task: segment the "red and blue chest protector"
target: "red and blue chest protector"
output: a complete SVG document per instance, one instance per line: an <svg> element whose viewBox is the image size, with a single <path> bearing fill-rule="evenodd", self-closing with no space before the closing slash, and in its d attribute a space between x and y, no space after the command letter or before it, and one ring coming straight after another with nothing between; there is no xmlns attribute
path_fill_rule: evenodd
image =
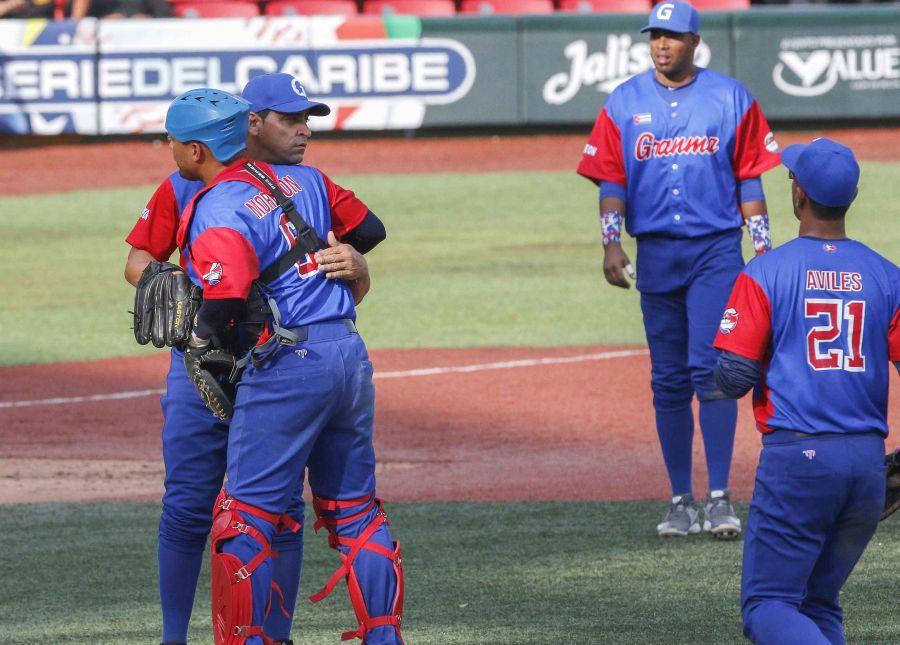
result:
<svg viewBox="0 0 900 645"><path fill-rule="evenodd" d="M226 169L188 205L180 224L177 241L187 259L187 269L192 280L202 288L206 299L246 298L252 283L264 269L277 260L296 244L297 232L275 200L259 182L243 169L241 160ZM338 239L358 225L369 210L351 191L339 187L318 170L308 166L259 164L260 168L276 179L283 193L292 199L301 217L325 240L329 231L333 231ZM267 285L266 294L274 298L280 312L283 326L294 327L324 321L355 317L353 298L343 281L325 279L311 254L307 254L293 268Z"/></svg>
<svg viewBox="0 0 900 645"><path fill-rule="evenodd" d="M760 432L769 433L776 429L793 430L812 434L877 432L888 435L886 420L890 361L900 360L900 269L859 242L801 237L752 260L737 280L715 341L715 347L764 363L762 381L754 393L754 410Z"/></svg>
<svg viewBox="0 0 900 645"><path fill-rule="evenodd" d="M578 173L597 182L606 181L625 187L627 195L626 231L633 236L653 234L671 237L692 238L740 227L743 222L738 203L737 182L759 176L779 163L778 149L770 128L759 106L744 86L734 79L702 67L689 86L670 91L658 82L652 69L629 80L612 93L597 118L578 168Z"/></svg>

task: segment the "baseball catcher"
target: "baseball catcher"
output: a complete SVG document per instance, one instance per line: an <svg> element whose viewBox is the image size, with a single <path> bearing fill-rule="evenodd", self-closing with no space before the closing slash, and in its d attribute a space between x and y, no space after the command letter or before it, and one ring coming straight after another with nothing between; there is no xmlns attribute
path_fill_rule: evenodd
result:
<svg viewBox="0 0 900 645"><path fill-rule="evenodd" d="M193 284L181 268L174 264L153 260L144 270L137 285L135 297L133 330L137 342L142 345L152 342L155 347L160 348L167 346L183 349L187 343L191 329L192 322L199 308L201 299L201 290Z"/></svg>
<svg viewBox="0 0 900 645"><path fill-rule="evenodd" d="M886 470L886 492L884 509L880 519L883 521L890 516L900 508L900 448L885 456Z"/></svg>

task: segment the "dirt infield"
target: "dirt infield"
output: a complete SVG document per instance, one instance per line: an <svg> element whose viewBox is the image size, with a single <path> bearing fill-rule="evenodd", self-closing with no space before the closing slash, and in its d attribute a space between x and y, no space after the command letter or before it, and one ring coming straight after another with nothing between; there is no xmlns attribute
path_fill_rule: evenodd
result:
<svg viewBox="0 0 900 645"><path fill-rule="evenodd" d="M625 348L625 356L605 355L624 348L568 347L564 348L498 348L455 350L373 350L377 382L376 445L380 459L379 492L386 500L617 500L667 497L668 487L654 428L649 382L649 362L644 348ZM0 369L0 503L118 499L158 500L162 490L159 391L163 386L168 356L162 351L157 356ZM572 170L579 158L584 136L511 137L348 141L315 141L305 161L332 174L515 170ZM174 168L168 149L161 142L59 146L6 150L0 156L0 194L11 195L156 184ZM732 479L737 497L749 498L759 445L747 402L742 400ZM827 134L852 146L863 160L898 161L900 130L846 130ZM695 444L695 491L701 493L706 482L699 431ZM820 134L780 134L781 146ZM895 381L892 424L900 422L900 402Z"/></svg>
<svg viewBox="0 0 900 645"><path fill-rule="evenodd" d="M314 140L304 162L321 168L329 174L375 173L381 174L517 170L573 170L579 161L586 134L580 135L503 136L476 138L434 138L349 141L343 140ZM109 143L90 145L67 145L6 150L0 156L0 195L21 195L83 189L147 185L155 185L175 169L168 148L161 140L153 142ZM781 147L798 142L807 142L813 137L826 135L852 146L860 160L900 161L900 129L854 129L844 130L777 133Z"/></svg>

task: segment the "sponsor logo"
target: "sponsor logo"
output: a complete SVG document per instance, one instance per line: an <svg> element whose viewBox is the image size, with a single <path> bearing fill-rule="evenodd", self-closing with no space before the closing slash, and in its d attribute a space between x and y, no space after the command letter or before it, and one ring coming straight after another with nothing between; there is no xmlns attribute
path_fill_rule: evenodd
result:
<svg viewBox="0 0 900 645"><path fill-rule="evenodd" d="M803 455L809 460L811 460L815 457L816 453L816 451L811 449L807 449L802 451Z"/></svg>
<svg viewBox="0 0 900 645"><path fill-rule="evenodd" d="M824 291L855 292L861 291L863 287L861 274L857 272L847 272L807 270L806 275L806 290Z"/></svg>
<svg viewBox="0 0 900 645"><path fill-rule="evenodd" d="M777 62L772 71L772 78L776 87L784 93L796 97L812 97L825 95L842 82L855 91L900 89L900 43L896 34L817 36L781 39Z"/></svg>
<svg viewBox="0 0 900 645"><path fill-rule="evenodd" d="M735 308L729 308L724 311L721 321L719 329L722 334L730 334L738 324L739 315Z"/></svg>
<svg viewBox="0 0 900 645"><path fill-rule="evenodd" d="M824 243L823 246L823 250L830 253L836 252L837 248L835 245L828 243Z"/></svg>
<svg viewBox="0 0 900 645"><path fill-rule="evenodd" d="M591 156L595 156L598 150L596 146L587 143L584 147L583 154Z"/></svg>
<svg viewBox="0 0 900 645"><path fill-rule="evenodd" d="M643 124L652 122L652 113L642 113L640 114L635 114L633 117L633 124Z"/></svg>
<svg viewBox="0 0 900 645"><path fill-rule="evenodd" d="M764 141L764 145L767 151L772 153L776 153L779 151L779 147L772 132L769 132L765 137Z"/></svg>
<svg viewBox="0 0 900 645"><path fill-rule="evenodd" d="M653 158L667 157L677 155L713 155L719 150L719 137L697 136L656 139L654 133L644 132L636 139L634 155L638 161L644 161Z"/></svg>
<svg viewBox="0 0 900 645"><path fill-rule="evenodd" d="M142 211L140 218L142 220L146 220L148 219L150 214L150 210L149 209L145 207Z"/></svg>
<svg viewBox="0 0 900 645"><path fill-rule="evenodd" d="M201 278L211 286L215 286L221 281L223 273L223 266L218 262L212 262L210 270Z"/></svg>
<svg viewBox="0 0 900 645"><path fill-rule="evenodd" d="M646 41L634 42L630 34L608 34L603 51L590 52L586 40L573 41L566 46L563 51L565 57L568 61L569 69L552 75L544 84L542 94L544 101L551 105L562 105L572 100L584 86L593 87L599 92L610 93L619 85L632 77L653 67L649 46ZM707 67L711 59L711 52L706 42L702 40L695 53L695 63L700 66Z"/></svg>

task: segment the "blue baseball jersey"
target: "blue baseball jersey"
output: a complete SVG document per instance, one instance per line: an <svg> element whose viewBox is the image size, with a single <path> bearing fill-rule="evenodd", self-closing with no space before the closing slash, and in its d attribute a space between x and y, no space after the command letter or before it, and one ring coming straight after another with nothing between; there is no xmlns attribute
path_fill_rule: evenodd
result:
<svg viewBox="0 0 900 645"><path fill-rule="evenodd" d="M242 168L244 158L226 169L188 205L182 217L178 234L178 243L187 262L188 273L194 283L202 287L205 299L246 298L252 283L264 269L288 252L297 242L297 232L266 188ZM257 162L258 166L277 181L283 193L292 199L301 217L325 240L330 229L339 237L359 224L368 212L368 208L350 191L336 185L317 169L309 166L269 165ZM285 328L343 318L356 318L353 298L344 280L326 280L312 254L307 254L289 270L267 285L266 293L275 299Z"/></svg>
<svg viewBox="0 0 900 645"><path fill-rule="evenodd" d="M721 321L714 347L764 363L762 378L754 393L753 407L759 431L766 434L776 429L799 431L812 434L878 432L887 435L887 411L890 361L900 360L900 268L857 241L800 237L752 260L738 278Z"/></svg>
<svg viewBox="0 0 900 645"><path fill-rule="evenodd" d="M740 227L744 221L739 208L737 188L740 181L757 177L780 163L778 148L770 128L758 104L744 86L736 80L708 69L700 68L696 77L688 86L671 91L657 81L653 69L634 77L613 90L598 116L578 167L578 173L596 182L612 182L626 188L625 230L632 236L654 234L672 237L691 238Z"/></svg>

